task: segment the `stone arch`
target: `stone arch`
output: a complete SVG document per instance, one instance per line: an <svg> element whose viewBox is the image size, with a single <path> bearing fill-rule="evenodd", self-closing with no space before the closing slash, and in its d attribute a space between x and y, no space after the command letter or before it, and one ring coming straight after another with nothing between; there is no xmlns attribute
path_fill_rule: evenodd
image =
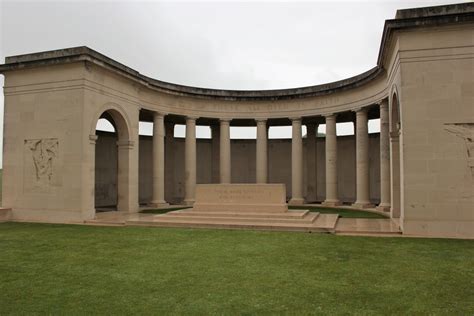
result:
<svg viewBox="0 0 474 316"><path fill-rule="evenodd" d="M390 101L390 132L393 133L399 133L401 128L400 110L400 106L398 92L398 91L395 85L392 89Z"/></svg>
<svg viewBox="0 0 474 316"><path fill-rule="evenodd" d="M98 171L97 164L97 146L100 142L99 137L96 132L97 123L99 119L104 118L108 120L115 128L116 140L116 144L111 145L114 146L112 161L116 161L116 169L111 171L115 174L109 180L115 182L112 184L105 183L114 190L113 195L114 205L117 211L124 211L128 212L135 211L130 208L131 192L131 180L129 176L130 168L131 154L134 144L131 136L132 133L130 121L125 111L120 105L113 103L107 103L100 107L94 115L91 123L90 134L91 143L94 145L91 151L93 164L92 173L93 171L94 199L94 209L96 209L96 199L98 192L97 173ZM109 194L106 191L99 194ZM111 168L115 168L113 164Z"/></svg>
<svg viewBox="0 0 474 316"><path fill-rule="evenodd" d="M119 141L130 141L131 129L130 119L128 117L124 109L119 105L115 103L110 102L103 105L94 115L91 126L90 131L90 135L96 135L96 127L97 123L100 118L106 118L111 122L115 129L119 139Z"/></svg>
<svg viewBox="0 0 474 316"><path fill-rule="evenodd" d="M402 218L402 211L403 207L402 202L402 192L401 188L402 182L401 170L402 156L402 150L400 137L401 133L401 117L399 93L396 86L393 86L390 96L389 103L389 115L390 137L390 154L391 186L391 208L390 213L392 218Z"/></svg>

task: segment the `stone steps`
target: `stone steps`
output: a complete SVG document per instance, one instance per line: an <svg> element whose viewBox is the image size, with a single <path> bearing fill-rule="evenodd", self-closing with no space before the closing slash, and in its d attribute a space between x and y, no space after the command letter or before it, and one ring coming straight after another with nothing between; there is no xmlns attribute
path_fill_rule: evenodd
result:
<svg viewBox="0 0 474 316"><path fill-rule="evenodd" d="M387 237L391 237L402 236L402 232L401 231L397 232L385 232L379 231L381 232L367 231L366 232L360 231L342 231L336 230L335 233L336 235L349 236L368 236Z"/></svg>
<svg viewBox="0 0 474 316"><path fill-rule="evenodd" d="M276 223L293 223L310 224L315 221L319 214L319 213L304 212L304 216L298 215L299 216L292 215L286 216L283 214L273 214L269 213L265 214L248 214L242 213L238 214L228 213L205 212L186 211L176 213L170 213L153 216L154 220L159 221L163 220L170 221L180 221L184 219L188 221L223 222L227 221L232 222L237 221L242 222L265 223L271 224Z"/></svg>
<svg viewBox="0 0 474 316"><path fill-rule="evenodd" d="M179 216L204 217L208 216L213 217L228 217L237 218L241 217L258 218L266 218L297 219L301 219L308 215L310 212L309 210L293 211L289 211L284 213L280 213L244 212L236 213L238 212L214 211L206 211L208 212L200 211L178 210L166 213L167 216L173 215L174 216ZM156 216L161 216L165 214L156 215Z"/></svg>
<svg viewBox="0 0 474 316"><path fill-rule="evenodd" d="M11 209L7 208L0 208L0 222L5 222L10 221L12 216L11 211Z"/></svg>
<svg viewBox="0 0 474 316"><path fill-rule="evenodd" d="M85 224L93 226L125 226L125 221L113 221L95 220L88 220L84 221Z"/></svg>
<svg viewBox="0 0 474 316"><path fill-rule="evenodd" d="M281 222L255 221L242 221L241 218L197 218L173 216L168 218L165 214L161 216L155 216L152 220L148 219L136 220L130 220L126 222L126 226L143 226L166 227L178 227L201 228L232 229L268 230L289 231L317 232L330 233L334 232L338 216L337 214L314 214L309 222L297 222L293 221Z"/></svg>
<svg viewBox="0 0 474 316"><path fill-rule="evenodd" d="M316 219L318 215L316 214L312 214L303 219L299 219L269 218L257 218L243 217L233 218L229 217L207 216L174 216L170 215L162 217L156 218L155 221L159 221L163 220L168 221L180 221L184 220L192 222L233 222L237 221L240 222L263 223L273 224L276 223L286 223L305 224L309 224L313 223Z"/></svg>

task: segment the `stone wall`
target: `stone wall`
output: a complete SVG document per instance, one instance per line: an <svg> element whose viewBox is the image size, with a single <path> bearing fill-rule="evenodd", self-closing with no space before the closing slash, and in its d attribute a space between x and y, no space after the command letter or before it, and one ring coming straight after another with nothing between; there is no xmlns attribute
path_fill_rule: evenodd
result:
<svg viewBox="0 0 474 316"><path fill-rule="evenodd" d="M432 30L424 32L423 38L410 33L404 34L400 41L404 48L410 46L410 51L401 54L403 79L398 91L401 122L400 149L401 163L401 216L405 234L465 237L474 238L474 145L473 141L474 129L474 65L473 28L462 28L458 27L442 32ZM432 57L445 54L451 52L441 60Z"/></svg>
<svg viewBox="0 0 474 316"><path fill-rule="evenodd" d="M116 179L117 161L116 138L113 133L97 132L99 136L97 141L96 158L96 206L112 205L116 198ZM339 198L345 203L355 202L355 136L338 136L338 178ZM287 190L287 198L291 197L291 139L269 139L268 145L269 163L269 183L285 183ZM232 183L255 183L255 166L256 144L255 140L231 140L232 178ZM165 178L165 187L173 186L171 190L166 190L165 198L168 202L179 203L184 197L184 138L175 138L172 146L174 161L173 179ZM149 202L152 196L152 138L148 136L140 136L139 177L139 198L141 204ZM212 163L212 139L197 139L197 183L212 183L211 173ZM380 198L379 134L370 134L370 196L372 202L378 203ZM325 145L324 138L317 138L317 201L323 201L325 197ZM308 184L306 162L307 157L306 148L306 139L304 139L304 180L305 196Z"/></svg>
<svg viewBox="0 0 474 316"><path fill-rule="evenodd" d="M95 169L95 203L96 207L111 206L117 204L117 173L118 169L117 152L117 145L116 147L117 138L115 134L109 133L98 133L98 138L96 144L96 149L95 156L96 160Z"/></svg>

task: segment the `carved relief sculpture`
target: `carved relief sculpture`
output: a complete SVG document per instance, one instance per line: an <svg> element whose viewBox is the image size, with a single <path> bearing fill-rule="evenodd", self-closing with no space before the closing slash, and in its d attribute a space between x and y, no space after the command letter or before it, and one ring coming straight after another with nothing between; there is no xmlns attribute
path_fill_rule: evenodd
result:
<svg viewBox="0 0 474 316"><path fill-rule="evenodd" d="M459 137L461 137L464 141L466 146L468 167L470 168L472 176L474 176L474 123L446 123L445 128L447 131L452 133Z"/></svg>
<svg viewBox="0 0 474 316"><path fill-rule="evenodd" d="M36 139L34 140L25 140L25 144L32 154L32 159L34 164L35 170L35 176L36 182L41 186L50 185L54 170L53 169L53 160L57 157L58 151L58 139Z"/></svg>

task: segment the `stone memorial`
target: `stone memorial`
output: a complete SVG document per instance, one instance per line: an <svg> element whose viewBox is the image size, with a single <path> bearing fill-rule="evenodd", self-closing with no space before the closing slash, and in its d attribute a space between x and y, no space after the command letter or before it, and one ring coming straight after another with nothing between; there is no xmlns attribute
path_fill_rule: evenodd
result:
<svg viewBox="0 0 474 316"><path fill-rule="evenodd" d="M0 69L5 81L2 203L4 218L19 221L82 223L95 219L104 208L132 219L143 208L161 208L167 205L187 205L195 208L152 217L156 225L240 227L317 230L325 219L333 223L335 219L324 214L287 210L287 205L314 205L339 208L342 204L356 209L377 210L390 218L403 234L421 236L474 238L474 71L474 2L398 10L393 19L386 20L382 31L378 57L373 68L358 75L331 83L276 90L227 90L186 86L153 79L88 47L76 47L6 57ZM256 139L232 139L230 130L237 125L256 128ZM291 128L291 139L275 139L269 136L272 129L280 126ZM343 123L354 125L354 135L337 135L337 125ZM142 122L153 123L153 136L140 135L139 127ZM196 133L197 126L208 126L211 131L211 139L201 139ZM115 133L98 131L97 123L104 120L112 125ZM185 126L185 138L175 137L174 132L177 125ZM371 122L379 125L380 133L369 133Z"/></svg>
<svg viewBox="0 0 474 316"><path fill-rule="evenodd" d="M165 214L155 215L152 219L146 218L128 220L127 225L163 226L178 227L182 226L203 228L207 227L233 229L285 230L294 231L323 232L334 232L338 218L338 214L321 214L307 210L297 210L289 211L286 201L286 189L284 184L202 184L196 185L195 200L193 208L189 209L174 211Z"/></svg>
<svg viewBox="0 0 474 316"><path fill-rule="evenodd" d="M196 200L193 209L195 211L217 211L240 212L255 212L280 213L288 211L288 207L286 201L286 190L284 184L200 184L196 186Z"/></svg>

